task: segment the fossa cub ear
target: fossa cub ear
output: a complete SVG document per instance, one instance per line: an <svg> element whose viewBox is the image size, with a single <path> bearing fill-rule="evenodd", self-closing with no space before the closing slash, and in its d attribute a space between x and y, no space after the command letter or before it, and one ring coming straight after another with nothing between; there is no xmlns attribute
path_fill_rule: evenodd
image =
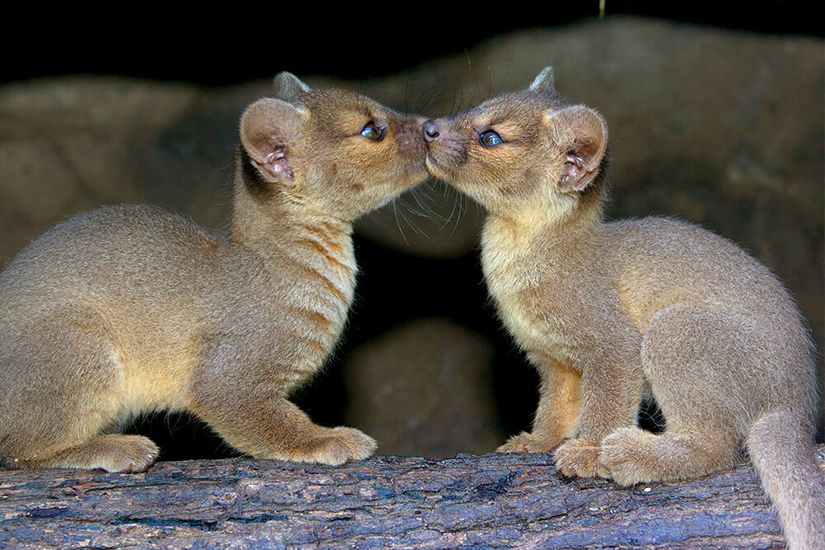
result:
<svg viewBox="0 0 825 550"><path fill-rule="evenodd" d="M273 183L293 183L295 176L291 147L300 136L301 126L307 111L281 100L273 98L264 98L251 105L242 116L240 124L240 135L243 148L262 177L267 181Z"/></svg>
<svg viewBox="0 0 825 550"><path fill-rule="evenodd" d="M529 91L548 93L554 95L558 95L554 85L554 70L552 66L547 66L537 75L529 87Z"/></svg>
<svg viewBox="0 0 825 550"><path fill-rule="evenodd" d="M283 71L274 78L274 97L281 100L292 103L298 100L301 94L312 91L310 87L296 76L289 72Z"/></svg>
<svg viewBox="0 0 825 550"><path fill-rule="evenodd" d="M606 150L607 140L607 126L602 116L594 110L583 106L573 106L558 110L549 110L544 114L552 143L565 157L565 161L556 183L557 188L562 191L581 191L589 185L598 174Z"/></svg>

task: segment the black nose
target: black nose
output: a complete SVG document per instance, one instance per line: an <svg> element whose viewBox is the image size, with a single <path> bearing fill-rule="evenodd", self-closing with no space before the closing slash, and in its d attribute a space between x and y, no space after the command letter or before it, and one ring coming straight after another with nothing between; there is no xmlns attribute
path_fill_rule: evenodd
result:
<svg viewBox="0 0 825 550"><path fill-rule="evenodd" d="M427 142L432 142L438 139L440 135L437 124L431 120L425 123L423 127L424 133L424 137Z"/></svg>

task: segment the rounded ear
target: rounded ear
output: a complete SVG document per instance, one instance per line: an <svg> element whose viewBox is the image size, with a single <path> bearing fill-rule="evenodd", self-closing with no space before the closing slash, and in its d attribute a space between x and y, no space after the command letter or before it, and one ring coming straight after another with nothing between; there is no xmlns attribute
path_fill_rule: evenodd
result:
<svg viewBox="0 0 825 550"><path fill-rule="evenodd" d="M592 182L598 174L606 149L608 136L606 121L597 111L584 106L578 105L555 111L551 110L546 113L545 118L553 145L565 155L565 162L556 184L561 191L580 191Z"/></svg>
<svg viewBox="0 0 825 550"><path fill-rule="evenodd" d="M289 146L299 137L305 112L289 103L273 98L265 98L257 101L247 108L240 120L240 133L241 143L245 151L261 176L268 181L291 182L294 177Z"/></svg>
<svg viewBox="0 0 825 550"><path fill-rule="evenodd" d="M293 74L286 71L283 71L274 78L274 88L275 92L274 97L287 102L293 102L297 100L299 95L311 91L310 87Z"/></svg>
<svg viewBox="0 0 825 550"><path fill-rule="evenodd" d="M554 70L552 66L547 66L536 76L529 88L530 91L549 93L553 95L557 95L554 85Z"/></svg>

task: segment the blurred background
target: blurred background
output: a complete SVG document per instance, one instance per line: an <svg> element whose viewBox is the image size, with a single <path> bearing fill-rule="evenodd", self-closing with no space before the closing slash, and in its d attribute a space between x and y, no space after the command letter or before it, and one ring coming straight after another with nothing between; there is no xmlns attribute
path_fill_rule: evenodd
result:
<svg viewBox="0 0 825 550"><path fill-rule="evenodd" d="M185 215L210 228L226 228L230 207L230 175L239 115L247 104L270 92L272 75L289 69L314 86L340 86L358 90L396 108L436 116L469 107L494 94L527 86L543 66L554 65L558 91L568 99L598 108L610 126L612 155L610 219L664 214L694 221L737 242L773 269L793 292L822 351L825 342L823 253L825 172L825 64L822 23L811 2L606 2L601 19L599 1L493 11L493 7L463 8L461 15L406 13L410 6L374 7L363 4L314 9L277 6L189 13L143 7L139 13L37 13L38 8L6 19L0 87L0 266L47 228L79 212L109 203L150 202ZM355 239L361 276L345 337L325 370L295 397L318 423L355 425L380 440L380 453L442 457L461 452L487 452L529 425L537 402L537 377L498 322L483 282L478 256L478 234L484 213L470 201L432 181L359 222ZM137 421L131 430L153 436L166 459L225 456L232 452L195 419L184 415L157 415Z"/></svg>

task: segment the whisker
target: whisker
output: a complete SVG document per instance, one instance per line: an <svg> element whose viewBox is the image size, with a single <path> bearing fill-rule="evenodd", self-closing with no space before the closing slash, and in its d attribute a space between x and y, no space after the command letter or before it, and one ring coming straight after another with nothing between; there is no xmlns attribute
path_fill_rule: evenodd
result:
<svg viewBox="0 0 825 550"><path fill-rule="evenodd" d="M395 218L398 229L401 234L402 238L407 246L409 246L409 242L404 232L402 227L398 215L398 211L397 204L398 198L392 201Z"/></svg>
<svg viewBox="0 0 825 550"><path fill-rule="evenodd" d="M432 239L427 233L417 226L415 224L411 223L409 219L404 215L403 211L400 211L401 217L415 232L431 241Z"/></svg>
<svg viewBox="0 0 825 550"><path fill-rule="evenodd" d="M465 202L465 196L461 193L455 192L458 197L459 207L456 222L448 236L448 239L452 237L459 226L461 222L461 218L464 211L466 211Z"/></svg>
<svg viewBox="0 0 825 550"><path fill-rule="evenodd" d="M432 105L441 94L437 91L431 88L430 93L430 97L426 100L422 106L417 109L420 112L425 113Z"/></svg>
<svg viewBox="0 0 825 550"><path fill-rule="evenodd" d="M432 210L430 206L422 203L417 193L417 189L413 189L411 194L417 205L421 208L422 212L418 212L413 210L414 213L431 221L434 221L437 214ZM426 191L424 192L425 198L428 198Z"/></svg>
<svg viewBox="0 0 825 550"><path fill-rule="evenodd" d="M420 217L426 217L420 213L411 208L408 203L402 202L401 207L398 211L401 216L401 219L405 222L418 234L423 236L428 239L432 238L428 234L415 224L411 222L409 218L408 219L404 212L404 207L406 207L408 211Z"/></svg>
<svg viewBox="0 0 825 550"><path fill-rule="evenodd" d="M450 116L454 115L457 111L457 91L454 91L453 94L449 111L448 112L448 116Z"/></svg>
<svg viewBox="0 0 825 550"><path fill-rule="evenodd" d="M453 204L449 216L441 227L440 230L444 230L452 220L454 214L456 210L457 204L457 199L456 197L457 193L453 188L448 187L448 192L453 198Z"/></svg>

